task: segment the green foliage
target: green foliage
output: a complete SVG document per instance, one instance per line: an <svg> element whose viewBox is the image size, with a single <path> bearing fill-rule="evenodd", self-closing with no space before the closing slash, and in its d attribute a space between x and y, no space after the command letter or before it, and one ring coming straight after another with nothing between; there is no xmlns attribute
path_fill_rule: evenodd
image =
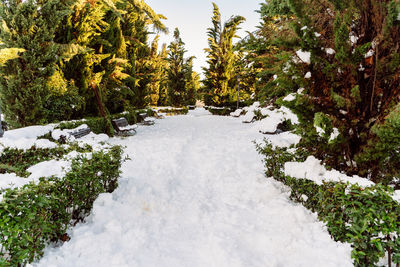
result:
<svg viewBox="0 0 400 267"><path fill-rule="evenodd" d="M187 92L186 82L186 78L185 65L187 64L187 60L184 58L184 54L188 51L185 50L184 43L180 37L180 33L177 27L174 32L174 40L169 46L169 53L168 58L170 66L168 70L168 78L169 82L168 85L168 93L169 101L172 106L181 106L185 105L185 100Z"/></svg>
<svg viewBox="0 0 400 267"><path fill-rule="evenodd" d="M325 0L321 1L301 0L290 0L286 1L270 1L262 6L260 11L262 19L259 31L249 38L245 46L253 56L254 65L261 69L257 75L259 79L256 90L258 99L273 103L278 98L294 92L301 88L305 88L303 95L290 104L283 104L293 109L300 119L298 133L302 135L301 146L330 166L350 174L357 174L369 177L375 181L394 183L398 174L394 170L396 157L379 152L378 145L387 149L392 153L399 147L382 133L378 135L376 129L394 121L387 118L397 104L397 100L400 94L398 90L400 82L400 48L392 45L400 40L399 33L400 24L397 19L400 7L398 1L378 1L374 0L358 1L353 0L347 1ZM322 112L330 119L329 128L322 137L317 135L314 128L315 120ZM302 62L297 55L299 50L309 52L311 62ZM327 141L332 128L337 128L341 134L338 139ZM311 78L305 79L305 73L311 72Z"/></svg>
<svg viewBox="0 0 400 267"><path fill-rule="evenodd" d="M2 104L2 109L11 126L27 126L45 120L45 110L44 106L49 94L49 89L47 83L47 79L54 73L58 55L56 44L53 42L57 25L68 12L68 8L60 2L56 0L40 2L11 0L13 1L2 1L0 4L0 19L1 17L0 39L5 49L12 49L19 51L18 58L6 62L0 68L0 96Z"/></svg>
<svg viewBox="0 0 400 267"><path fill-rule="evenodd" d="M0 173L9 173L13 172L22 177L26 177L30 175L26 170L30 167L44 161L55 159L59 159L70 152L74 150L81 152L85 152L90 148L80 148L77 146L72 146L68 148L60 147L59 147L48 149L50 148L39 148L33 147L29 149L25 150L10 148L5 148L2 152L0 159Z"/></svg>
<svg viewBox="0 0 400 267"><path fill-rule="evenodd" d="M208 42L209 48L206 48L208 68L204 68L205 79L203 81L204 86L203 90L205 94L204 99L206 105L219 106L225 106L229 103L233 103L236 97L236 88L231 86L230 83L233 79L237 79L234 69L237 56L234 50L233 40L236 36L240 24L244 22L246 18L239 16L234 16L227 21L222 26L221 15L218 6L213 2L213 14L212 21L213 27L208 29Z"/></svg>
<svg viewBox="0 0 400 267"><path fill-rule="evenodd" d="M383 123L374 125L372 129L374 136L368 143L368 144L362 152L357 155L357 160L360 165L360 169L369 170L373 170L373 174L372 178L377 182L381 182L386 184L391 183L398 189L400 188L400 184L398 179L400 176L400 156L398 152L400 147L399 135L400 131L400 108L396 107L387 117ZM365 175L369 173L364 172Z"/></svg>
<svg viewBox="0 0 400 267"><path fill-rule="evenodd" d="M189 112L189 108L188 107L184 107L182 108L169 108L163 109L163 108L158 110L157 112L160 113L164 113L168 115L185 115Z"/></svg>
<svg viewBox="0 0 400 267"><path fill-rule="evenodd" d="M109 115L105 119L101 117L88 117L83 120L68 122L61 123L56 127L62 130L65 129L74 129L84 124L88 125L92 132L96 134L107 134L113 136L114 132L111 122L111 120L116 119L123 117L127 119L128 123L132 125L138 123L143 119L138 115L141 113L146 113L151 116L153 115L153 111L150 109L140 109L138 110L132 110L117 114Z"/></svg>
<svg viewBox="0 0 400 267"><path fill-rule="evenodd" d="M207 109L211 114L221 116L229 116L232 111L233 113L234 109L227 107L222 108L218 107L207 107Z"/></svg>
<svg viewBox="0 0 400 267"><path fill-rule="evenodd" d="M43 250L48 242L65 239L67 228L72 224L83 219L90 211L96 198L102 193L114 191L118 184L119 171L122 161L121 157L122 151L120 147L114 147L108 152L101 152L93 153L92 158L78 157L73 161L71 171L62 179L53 178L43 179L37 184L31 183L19 189L10 189L4 190L3 199L0 203L0 244L3 248L0 252L0 262L2 266L17 266L24 265L40 258L43 254Z"/></svg>
<svg viewBox="0 0 400 267"><path fill-rule="evenodd" d="M374 186L363 188L357 185L352 185L341 183L326 183L318 185L308 179L297 179L283 174L283 167L286 162L293 161L304 161L308 154L303 150L298 151L294 154L289 152L287 148L274 148L271 144L266 142L266 144L257 146L258 151L265 157L266 176L279 180L291 188L291 199L302 204L313 212L317 213L320 220L326 223L329 232L336 241L351 243L353 248L352 257L356 266L377 266L378 261L384 257L386 252L390 253L391 258L394 263L400 263L400 242L399 238L400 220L400 205L392 198L393 188L378 184Z"/></svg>

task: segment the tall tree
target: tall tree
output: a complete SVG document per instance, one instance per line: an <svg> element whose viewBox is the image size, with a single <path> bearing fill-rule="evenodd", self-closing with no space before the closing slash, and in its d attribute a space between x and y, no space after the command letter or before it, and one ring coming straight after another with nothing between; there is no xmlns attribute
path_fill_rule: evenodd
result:
<svg viewBox="0 0 400 267"><path fill-rule="evenodd" d="M234 70L234 66L235 56L233 40L236 36L240 24L245 21L245 18L240 16L234 16L232 17L222 25L221 16L218 6L213 2L213 14L212 21L213 27L208 29L208 40L209 48L206 48L208 67L204 69L205 78L203 82L206 93L205 98L206 105L213 105L220 106L232 104L236 95L234 90L236 89L229 86L229 81L235 77Z"/></svg>
<svg viewBox="0 0 400 267"><path fill-rule="evenodd" d="M399 36L400 22L397 17L400 12L400 5L399 1L355 0L346 1L328 0L318 1L302 0L274 1L270 4L264 5L262 10L268 17L263 19L270 23L262 29L272 33L265 44L274 45L281 52L275 54L282 64L271 64L279 72L276 79L271 79L270 88L282 94L282 88L286 86L286 92L306 88L293 103L286 103L298 113L302 124L300 131L303 136L300 145L316 156L324 160L328 165L352 173L370 177L374 181L391 182L395 176L399 175L398 152L399 142L390 140L398 140L398 119L399 114L398 101L400 94ZM341 134L333 139L334 128Z"/></svg>
<svg viewBox="0 0 400 267"><path fill-rule="evenodd" d="M62 18L67 15L69 11L68 7L59 1L55 0L49 1L36 1L30 0L24 1L14 0L0 1L0 16L1 20L0 37L2 43L2 48L15 49L22 49L18 58L6 62L0 69L0 93L2 109L9 121L13 126L25 126L37 123L45 119L45 110L44 106L49 96L49 91L48 79L54 74L58 56L57 44L53 41L57 25Z"/></svg>
<svg viewBox="0 0 400 267"><path fill-rule="evenodd" d="M184 43L180 37L180 33L177 27L174 32L174 41L168 46L169 54L168 58L169 62L168 76L169 82L168 90L169 100L172 106L181 106L185 104L185 101L187 92L186 83L186 61L184 57L186 51L184 45Z"/></svg>

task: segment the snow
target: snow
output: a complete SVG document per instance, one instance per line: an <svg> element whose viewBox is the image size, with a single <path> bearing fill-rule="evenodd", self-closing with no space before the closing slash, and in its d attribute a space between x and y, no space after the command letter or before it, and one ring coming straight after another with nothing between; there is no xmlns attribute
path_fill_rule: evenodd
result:
<svg viewBox="0 0 400 267"><path fill-rule="evenodd" d="M197 109L185 116L168 117L152 127L143 127L136 136L123 139L112 138L111 143L126 146L125 152L133 159L123 164L119 187L111 194L103 194L95 201L93 210L87 221L69 230L71 240L60 247L48 247L41 261L32 266L122 266L189 266L193 267L204 266L352 266L350 245L334 242L330 237L323 223L319 222L316 215L289 200L290 190L274 180L265 178L262 157L255 149L252 140L262 137L254 128L233 117L212 116L203 109Z"/></svg>
<svg viewBox="0 0 400 267"><path fill-rule="evenodd" d="M136 125L128 125L124 127L120 127L118 128L122 131L129 130L133 130L138 128L138 125L134 124Z"/></svg>
<svg viewBox="0 0 400 267"><path fill-rule="evenodd" d="M0 138L0 152L6 147L25 150L29 149L33 146L36 146L38 148L53 148L57 146L56 144L48 140L44 139L37 139L37 137L42 136L48 133L54 129L54 125L48 125L44 126L32 126L13 130L5 131L3 138Z"/></svg>
<svg viewBox="0 0 400 267"><path fill-rule="evenodd" d="M398 202L400 203L400 190L396 190L394 193L393 199Z"/></svg>
<svg viewBox="0 0 400 267"><path fill-rule="evenodd" d="M326 53L330 55L332 55L336 53L337 52L333 49L331 48L325 48Z"/></svg>
<svg viewBox="0 0 400 267"><path fill-rule="evenodd" d="M299 123L297 116L292 111L285 107L281 107L280 109L274 110L266 110L269 112L266 114L268 117L262 120L255 123L256 124L255 128L262 133L272 133L276 132L279 124L283 122L287 119L291 121L294 125Z"/></svg>
<svg viewBox="0 0 400 267"><path fill-rule="evenodd" d="M338 136L339 138L340 132L337 128L334 128L332 133L331 134L330 139L329 137L329 141L333 141L333 140L337 139Z"/></svg>
<svg viewBox="0 0 400 267"><path fill-rule="evenodd" d="M365 178L362 178L356 175L350 177L336 170L328 170L322 165L321 161L310 155L305 162L289 162L285 163L284 167L284 171L285 175L300 179L307 179L312 181L319 185L323 185L323 181L328 182L341 182L353 184L357 184L362 187L367 187L375 185L373 182Z"/></svg>
<svg viewBox="0 0 400 267"><path fill-rule="evenodd" d="M249 123L253 122L256 116L254 112L255 111L248 111L244 117L243 118L242 122L245 123Z"/></svg>
<svg viewBox="0 0 400 267"><path fill-rule="evenodd" d="M311 53L306 51L298 50L296 53L297 56L305 63L309 64L311 63L310 56L311 58Z"/></svg>
<svg viewBox="0 0 400 267"><path fill-rule="evenodd" d="M305 76L303 77L306 79L310 79L312 76L311 72L307 72Z"/></svg>
<svg viewBox="0 0 400 267"><path fill-rule="evenodd" d="M31 183L35 183L39 182L39 178L44 177L49 177L54 176L60 178L64 177L67 172L70 169L71 163L67 161L61 160L51 160L49 161L41 162L27 169L27 172L30 172L31 174L28 178L24 178L20 177L13 173L0 174L0 190L10 188L19 188L27 184ZM2 194L0 194L0 201L2 201Z"/></svg>
<svg viewBox="0 0 400 267"><path fill-rule="evenodd" d="M39 180L39 178L44 177L49 177L54 176L58 178L60 178L64 177L67 172L70 171L71 167L71 162L63 160L49 160L51 161L47 161L41 162L27 169L27 171L31 173L31 174L28 178L35 182Z"/></svg>
<svg viewBox="0 0 400 267"><path fill-rule="evenodd" d="M321 35L320 33L316 32L314 32L315 37L319 38Z"/></svg>
<svg viewBox="0 0 400 267"><path fill-rule="evenodd" d="M256 116L255 113L256 110L259 110L260 104L259 102L255 102L249 107L247 107L243 109L247 112L243 118L242 122L245 123L249 123L253 122Z"/></svg>
<svg viewBox="0 0 400 267"><path fill-rule="evenodd" d="M283 101L285 101L290 102L295 100L296 98L296 94L292 93L288 95L284 98L283 97Z"/></svg>
<svg viewBox="0 0 400 267"><path fill-rule="evenodd" d="M373 56L375 52L373 52L375 51L371 49L365 54L365 58L368 58Z"/></svg>
<svg viewBox="0 0 400 267"><path fill-rule="evenodd" d="M234 117L238 117L242 114L243 110L244 109L238 109L234 112L230 113L230 116Z"/></svg>
<svg viewBox="0 0 400 267"><path fill-rule="evenodd" d="M295 145L299 143L301 138L299 135L289 132L282 132L284 133L277 134L265 135L265 140L269 141L273 146L274 147L290 147L291 145Z"/></svg>

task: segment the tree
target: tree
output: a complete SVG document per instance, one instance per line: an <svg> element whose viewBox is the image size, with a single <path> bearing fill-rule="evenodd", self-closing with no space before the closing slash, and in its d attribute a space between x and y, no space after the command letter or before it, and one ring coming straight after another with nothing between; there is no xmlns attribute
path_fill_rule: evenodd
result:
<svg viewBox="0 0 400 267"><path fill-rule="evenodd" d="M197 96L197 91L199 90L200 86L200 77L197 73L193 71L193 63L194 57L190 57L186 62L185 66L185 70L186 90L187 91L186 96L185 103L188 105L194 105L196 104Z"/></svg>
<svg viewBox="0 0 400 267"><path fill-rule="evenodd" d="M239 25L246 19L240 16L232 16L222 27L221 16L218 6L213 2L213 14L212 21L213 27L208 29L208 40L209 48L206 48L208 67L204 69L205 78L203 82L206 93L205 100L206 104L220 106L230 104L234 101L236 89L229 86L230 80L236 78L234 72L234 65L235 57L233 41L239 28Z"/></svg>
<svg viewBox="0 0 400 267"><path fill-rule="evenodd" d="M275 35L266 38L269 44L274 44L280 50L286 53L286 62L278 65L280 70L275 86L276 92L282 92L282 84L291 85L292 93L301 87L306 89L293 103L287 103L299 116L302 123L300 131L303 136L300 146L307 149L310 153L322 159L330 166L346 171L350 174L358 174L369 177L376 182L383 181L387 183L399 174L399 164L394 162L397 146L396 142L388 143L388 135L398 139L396 132L399 128L397 124L398 108L400 73L399 46L400 38L398 34L400 25L398 18L400 7L399 1L355 0L346 1L330 0L319 1L301 0L280 1L281 5L272 5L263 9L268 15L271 22L284 27L275 27ZM288 18L283 26L276 15ZM336 138L332 138L335 127L341 134ZM315 126L322 128L324 134L318 134ZM290 90L288 85L286 93Z"/></svg>
<svg viewBox="0 0 400 267"><path fill-rule="evenodd" d="M151 76L151 80L149 84L149 88L148 90L150 94L150 105L157 106L158 102L159 102L162 89L162 86L165 86L164 81L166 78L167 74L166 70L168 66L167 51L166 44L163 45L161 50L162 51L158 52L158 43L159 37L158 34L154 40L153 39L149 60Z"/></svg>
<svg viewBox="0 0 400 267"><path fill-rule="evenodd" d="M0 69L1 74L0 81L0 93L3 112L12 126L26 126L38 123L45 120L45 103L49 96L50 89L48 83L48 79L54 74L59 55L57 47L53 40L57 26L60 20L68 14L68 7L59 1L55 0L50 1L38 2L31 0L24 1L14 0L2 1L0 5L0 16L1 20L0 37L2 44L2 48L11 49L18 49L19 53L17 58L9 60L2 65Z"/></svg>
<svg viewBox="0 0 400 267"><path fill-rule="evenodd" d="M176 106L184 106L187 92L186 81L187 76L186 75L187 72L186 67L186 61L184 55L186 52L184 45L184 43L180 37L180 33L177 27L174 32L174 41L168 46L169 52L168 58L169 62L168 77L169 82L168 87L168 97L171 105Z"/></svg>

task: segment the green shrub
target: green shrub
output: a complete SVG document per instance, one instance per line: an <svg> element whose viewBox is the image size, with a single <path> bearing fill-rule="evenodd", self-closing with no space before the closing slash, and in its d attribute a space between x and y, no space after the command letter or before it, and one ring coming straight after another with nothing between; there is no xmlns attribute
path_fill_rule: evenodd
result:
<svg viewBox="0 0 400 267"><path fill-rule="evenodd" d="M291 188L291 199L302 204L313 212L317 212L320 220L326 223L329 232L336 241L351 243L353 248L352 257L356 266L377 266L378 261L388 253L389 261L400 264L400 205L392 198L393 188L379 184L367 188L363 188L357 185L330 182L319 185L307 179L299 179L284 175L283 168L286 161L304 161L307 156L306 152L298 151L292 154L285 148L274 148L269 142L264 146L257 145L258 152L265 156L266 176L275 178Z"/></svg>
<svg viewBox="0 0 400 267"><path fill-rule="evenodd" d="M25 177L29 176L29 173L25 171L30 167L43 161L46 161L57 158L60 158L70 151L62 147L47 149L33 147L27 150L23 150L11 148L5 148L2 153L0 157L0 173L4 173L15 172L18 176Z"/></svg>
<svg viewBox="0 0 400 267"><path fill-rule="evenodd" d="M189 107L185 107L181 108L170 108L160 109L156 112L162 113L166 113L168 115L186 115L189 111Z"/></svg>
<svg viewBox="0 0 400 267"><path fill-rule="evenodd" d="M122 149L117 146L106 152L99 152L93 153L92 158L79 157L73 161L71 170L63 179L51 178L46 179L42 178L38 184L31 183L19 189L8 189L4 190L3 200L0 204L0 249L0 266L17 266L24 265L40 258L43 254L43 249L50 242L64 239L67 227L83 219L90 211L97 196L105 192L112 192L117 186L120 172Z"/></svg>
<svg viewBox="0 0 400 267"><path fill-rule="evenodd" d="M59 159L70 152L75 150L82 153L91 151L93 149L87 145L82 148L77 145L72 145L68 148L66 148L59 146L55 148L41 148L33 147L29 149L25 150L12 148L5 148L2 152L0 159L0 173L9 173L13 172L22 177L27 177L31 174L25 171L30 167L44 161L55 159Z"/></svg>
<svg viewBox="0 0 400 267"><path fill-rule="evenodd" d="M107 134L110 136L114 136L114 130L111 123L111 120L120 118L125 117L129 124L135 124L141 122L142 118L138 115L141 113L145 113L149 116L152 116L155 112L150 109L143 109L139 110L133 110L118 114L109 115L106 120L101 117L89 117L84 120L69 122L64 122L59 124L57 128L62 129L60 130L67 129L73 129L78 127L84 124L88 125L92 132L96 134L103 134L101 133Z"/></svg>
<svg viewBox="0 0 400 267"><path fill-rule="evenodd" d="M212 107L208 107L207 110L211 113L213 114L211 115L225 116L229 116L231 112L235 111L234 110L234 109L229 107L221 108Z"/></svg>

